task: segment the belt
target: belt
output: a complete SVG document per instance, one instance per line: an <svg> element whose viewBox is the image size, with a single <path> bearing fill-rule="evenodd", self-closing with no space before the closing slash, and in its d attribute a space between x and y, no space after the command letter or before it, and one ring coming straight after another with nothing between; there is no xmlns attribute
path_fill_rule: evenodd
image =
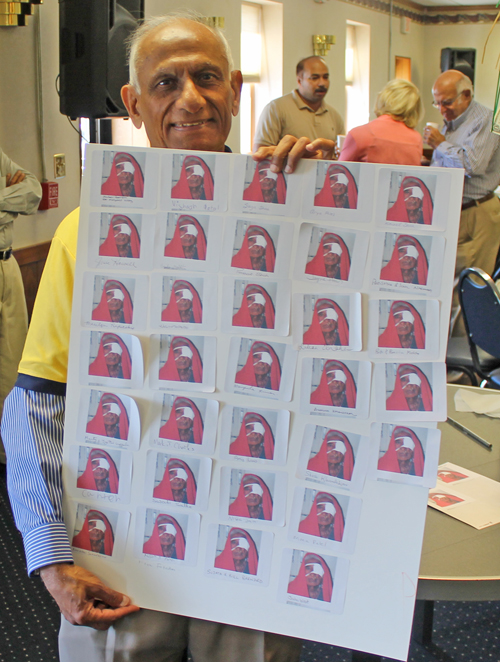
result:
<svg viewBox="0 0 500 662"><path fill-rule="evenodd" d="M0 261L5 261L9 259L11 257L12 253L12 248L10 248L4 251L0 251Z"/></svg>
<svg viewBox="0 0 500 662"><path fill-rule="evenodd" d="M476 206L478 206L483 203L495 197L495 195L492 191L481 198L464 203L461 208L463 210Z"/></svg>

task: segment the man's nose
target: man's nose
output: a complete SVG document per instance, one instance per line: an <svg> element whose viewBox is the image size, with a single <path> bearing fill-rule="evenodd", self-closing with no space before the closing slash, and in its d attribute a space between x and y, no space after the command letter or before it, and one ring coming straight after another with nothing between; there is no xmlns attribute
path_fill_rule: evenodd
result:
<svg viewBox="0 0 500 662"><path fill-rule="evenodd" d="M181 92L176 102L177 107L185 110L190 113L196 113L205 105L205 101L203 97L199 92L197 87L191 78L186 78L182 86Z"/></svg>

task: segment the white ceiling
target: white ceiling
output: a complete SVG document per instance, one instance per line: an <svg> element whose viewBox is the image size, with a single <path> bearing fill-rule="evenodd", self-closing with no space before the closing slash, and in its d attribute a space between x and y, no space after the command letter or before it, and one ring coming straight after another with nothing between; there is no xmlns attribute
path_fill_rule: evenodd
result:
<svg viewBox="0 0 500 662"><path fill-rule="evenodd" d="M413 0L421 5L428 6L454 6L452 7L466 6L489 5L493 10L496 4L496 0Z"/></svg>

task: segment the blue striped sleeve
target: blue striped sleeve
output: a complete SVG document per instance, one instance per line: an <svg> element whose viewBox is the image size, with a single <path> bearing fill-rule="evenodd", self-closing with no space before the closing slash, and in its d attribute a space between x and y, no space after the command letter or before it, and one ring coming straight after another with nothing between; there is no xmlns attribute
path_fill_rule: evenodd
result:
<svg viewBox="0 0 500 662"><path fill-rule="evenodd" d="M6 449L8 473L8 489L16 524L23 538L29 574L41 567L55 563L73 563L73 558L62 514L62 478L61 474L65 404L65 396L22 388L16 385L5 401L1 429L2 439Z"/></svg>

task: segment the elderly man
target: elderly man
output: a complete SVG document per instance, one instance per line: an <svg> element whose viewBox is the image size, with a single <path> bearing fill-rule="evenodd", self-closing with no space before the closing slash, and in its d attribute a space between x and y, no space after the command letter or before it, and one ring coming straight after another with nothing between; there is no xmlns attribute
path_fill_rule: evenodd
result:
<svg viewBox="0 0 500 662"><path fill-rule="evenodd" d="M431 165L443 167L465 168L465 177L456 266L456 277L466 267L479 267L492 274L500 244L500 202L493 192L500 182L500 136L491 133L492 111L473 99L473 87L470 79L459 71L449 70L440 75L436 80L433 87L434 106L439 109L444 119L444 126L441 131L429 126L424 129L424 139L434 150Z"/></svg>
<svg viewBox="0 0 500 662"><path fill-rule="evenodd" d="M323 59L317 56L311 56L301 60L296 66L297 88L293 92L270 102L264 109L259 120L254 141L254 149L264 146L275 145L288 134L297 138L304 136L314 139L323 138L335 141L338 135L344 133L344 123L338 112L324 101L330 84L328 67Z"/></svg>
<svg viewBox="0 0 500 662"><path fill-rule="evenodd" d="M41 283L16 387L9 398L2 427L12 460L11 493L17 524L23 534L29 573L38 571L63 613L60 640L60 662L102 662L111 655L114 659L181 660L188 645L195 662L253 662L298 660L300 645L292 639L170 614L138 609L127 596L110 588L98 577L75 565L62 516L62 492L61 473L63 428L74 267L77 245L78 213L77 209L65 219L56 232ZM241 72L231 70L230 53L225 39L217 30L207 27L204 20L177 14L149 20L137 30L131 49L131 83L122 88L122 96L134 124L139 127L144 123L152 147L189 150L224 151L231 124L231 115L237 115L242 81ZM271 158L272 168L293 170L299 158L305 155L330 159L333 147L330 141L286 139L279 146L266 148L256 159ZM105 630L114 627L113 637L93 630ZM24 491L25 479L19 476L29 476L29 491Z"/></svg>

